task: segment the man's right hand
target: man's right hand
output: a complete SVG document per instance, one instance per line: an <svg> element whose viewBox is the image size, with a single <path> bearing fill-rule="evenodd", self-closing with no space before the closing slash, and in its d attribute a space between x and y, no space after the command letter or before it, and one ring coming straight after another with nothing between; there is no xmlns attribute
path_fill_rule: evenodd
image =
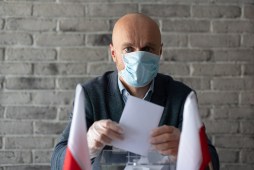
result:
<svg viewBox="0 0 254 170"><path fill-rule="evenodd" d="M87 133L87 137L88 145L89 150L90 158L93 158L97 156L103 148L106 145L110 145L111 141L115 139L123 139L123 131L119 124L108 119L106 120L102 120L94 122L92 126L89 129Z"/></svg>

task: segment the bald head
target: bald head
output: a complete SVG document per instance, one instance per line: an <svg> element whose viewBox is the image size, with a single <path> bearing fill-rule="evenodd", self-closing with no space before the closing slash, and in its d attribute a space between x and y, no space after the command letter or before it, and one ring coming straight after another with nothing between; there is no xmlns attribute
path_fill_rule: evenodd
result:
<svg viewBox="0 0 254 170"><path fill-rule="evenodd" d="M123 34L128 37L131 38L152 38L152 36L155 38L153 39L159 41L159 44L161 44L161 37L159 28L156 22L149 17L145 15L137 13L132 13L123 16L116 22L114 27L113 30L112 38L113 44L117 43L119 38Z"/></svg>
<svg viewBox="0 0 254 170"><path fill-rule="evenodd" d="M156 22L147 16L142 14L136 13L132 13L124 16L119 19L115 24L112 35L112 44L110 45L111 53L113 60L116 64L118 70L123 70L124 66L122 59L122 54L128 53L136 51L145 51L159 55L161 55L162 45L161 40L161 36L159 28Z"/></svg>

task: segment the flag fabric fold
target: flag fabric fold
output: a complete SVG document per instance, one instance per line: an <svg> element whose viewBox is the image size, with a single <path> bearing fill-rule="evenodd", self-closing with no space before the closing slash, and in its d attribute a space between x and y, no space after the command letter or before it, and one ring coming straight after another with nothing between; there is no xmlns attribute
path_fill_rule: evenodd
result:
<svg viewBox="0 0 254 170"><path fill-rule="evenodd" d="M76 88L75 98L74 105L73 113L72 122L70 130L68 142L66 152L63 168L63 170L91 170L91 165L88 148L87 141L87 131L86 126L85 113L84 94L82 86L79 83Z"/></svg>
<svg viewBox="0 0 254 170"><path fill-rule="evenodd" d="M192 91L188 96L185 102L183 114L183 121L182 130L181 134L177 160L177 170L203 170L208 166L211 159L208 148L208 145L204 126L202 122L199 114L197 101L196 94Z"/></svg>

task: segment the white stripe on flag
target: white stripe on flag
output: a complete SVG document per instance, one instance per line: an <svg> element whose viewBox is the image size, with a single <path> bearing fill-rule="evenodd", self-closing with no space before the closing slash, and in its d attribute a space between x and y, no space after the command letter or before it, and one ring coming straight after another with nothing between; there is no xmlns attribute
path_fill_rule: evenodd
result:
<svg viewBox="0 0 254 170"><path fill-rule="evenodd" d="M88 148L87 141L87 133L85 115L84 92L82 87L79 83L76 88L74 107L72 121L69 137L68 144L68 146L75 159L79 165L82 169L83 170L91 170L91 165Z"/></svg>
<svg viewBox="0 0 254 170"><path fill-rule="evenodd" d="M196 96L194 92L191 92L188 96L185 102L183 114L183 122L178 153L177 162L177 170L199 170L202 162L202 154L200 140L199 133L201 128L203 124L202 125L201 119L199 115L197 100Z"/></svg>

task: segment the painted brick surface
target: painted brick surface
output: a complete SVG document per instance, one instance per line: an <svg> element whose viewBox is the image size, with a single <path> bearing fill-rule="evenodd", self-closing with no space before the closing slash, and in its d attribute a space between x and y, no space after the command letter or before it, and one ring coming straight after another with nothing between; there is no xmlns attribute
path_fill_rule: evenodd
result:
<svg viewBox="0 0 254 170"><path fill-rule="evenodd" d="M151 16L159 26L162 34L163 49L160 66L160 72L169 75L193 88L198 95L201 117L205 124L208 135L218 151L222 170L254 170L254 48L254 0L127 0L123 1L109 0L0 0L0 170L39 170L50 169L50 160L52 151L60 134L68 121L72 107L75 87L77 83L83 83L107 71L116 69L109 54L108 46L111 41L111 32L116 21L119 17L129 12L140 12Z"/></svg>

